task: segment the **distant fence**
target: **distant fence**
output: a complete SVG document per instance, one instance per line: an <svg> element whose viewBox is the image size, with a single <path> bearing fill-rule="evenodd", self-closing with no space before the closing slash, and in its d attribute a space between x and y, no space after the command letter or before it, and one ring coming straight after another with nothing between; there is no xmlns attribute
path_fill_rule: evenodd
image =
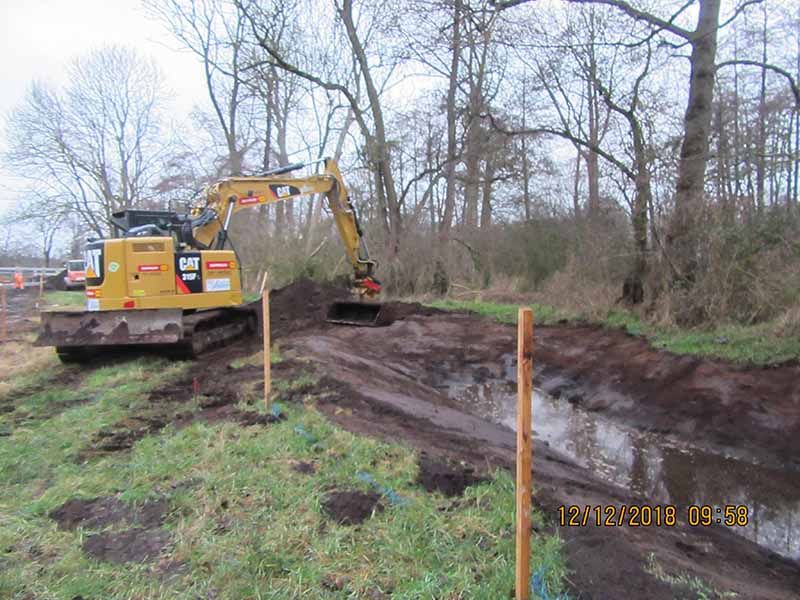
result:
<svg viewBox="0 0 800 600"><path fill-rule="evenodd" d="M13 277L16 272L22 273L26 285L30 285L38 282L40 277L47 278L61 273L65 267L52 267L48 268L42 267L0 267L0 284L7 285L13 284Z"/></svg>

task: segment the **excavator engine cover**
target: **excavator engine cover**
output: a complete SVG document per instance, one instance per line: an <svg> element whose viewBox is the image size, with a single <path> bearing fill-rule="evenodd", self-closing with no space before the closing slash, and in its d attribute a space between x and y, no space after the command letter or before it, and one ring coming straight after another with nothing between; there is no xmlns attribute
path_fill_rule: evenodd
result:
<svg viewBox="0 0 800 600"><path fill-rule="evenodd" d="M373 327L390 325L392 321L383 305L379 303L374 303L351 301L338 301L333 303L329 306L326 321L331 323L355 326L364 326Z"/></svg>

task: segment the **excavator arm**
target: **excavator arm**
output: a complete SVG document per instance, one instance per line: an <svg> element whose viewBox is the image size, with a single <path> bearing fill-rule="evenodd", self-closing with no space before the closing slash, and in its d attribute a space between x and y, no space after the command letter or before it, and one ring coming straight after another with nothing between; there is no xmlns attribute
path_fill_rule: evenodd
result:
<svg viewBox="0 0 800 600"><path fill-rule="evenodd" d="M323 173L302 177L290 177L287 173L308 166L299 164L274 170L262 176L250 177L229 177L216 182L206 188L207 206L195 210L186 225L191 228L191 245L201 248L223 249L232 216L242 210L276 203L316 194L324 195L334 218L348 258L352 266L354 275L354 293L361 297L372 298L380 292L380 284L373 275L377 263L370 257L356 213L336 162L330 158L325 158Z"/></svg>

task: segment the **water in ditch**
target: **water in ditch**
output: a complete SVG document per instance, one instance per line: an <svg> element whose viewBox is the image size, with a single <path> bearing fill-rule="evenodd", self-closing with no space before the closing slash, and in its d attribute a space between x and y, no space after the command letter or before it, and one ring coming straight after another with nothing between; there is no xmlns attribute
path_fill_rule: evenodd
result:
<svg viewBox="0 0 800 600"><path fill-rule="evenodd" d="M700 448L677 440L667 435L642 431L628 427L611 418L583 410L563 399L556 399L536 390L533 400L533 430L535 438L547 442L551 448L604 479L629 490L651 504L671 504L683 508L679 513L685 515L688 505L707 505L723 508L727 505L747 505L750 523L745 527L730 527L734 532L787 558L800 560L800 473L758 464L744 449ZM484 365L465 372L463 365L454 364L446 369L447 379L435 383L451 397L476 408L481 416L515 430L516 424L516 371L513 356L507 355L501 365ZM715 520L723 515L714 514Z"/></svg>

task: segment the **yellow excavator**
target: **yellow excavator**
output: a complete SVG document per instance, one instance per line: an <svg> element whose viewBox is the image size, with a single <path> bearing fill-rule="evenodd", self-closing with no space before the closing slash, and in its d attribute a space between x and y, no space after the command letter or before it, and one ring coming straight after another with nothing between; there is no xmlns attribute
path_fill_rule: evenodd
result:
<svg viewBox="0 0 800 600"><path fill-rule="evenodd" d="M324 194L353 269L351 284L352 301L331 303L326 320L334 323L363 326L383 325L380 303L375 301L382 289L373 274L377 264L370 257L356 213L335 160L326 157L322 173L297 178L288 174L315 163L296 164L266 172L262 176L225 178L205 188L205 202L185 214L163 211L126 210L114 214L115 238L89 240L85 249L86 311L43 311L37 346L54 346L63 362L84 362L108 346L151 345L171 345L183 355L193 356L257 328L260 302L242 303L241 266L234 250L226 249L229 226L235 212L315 194Z"/></svg>

